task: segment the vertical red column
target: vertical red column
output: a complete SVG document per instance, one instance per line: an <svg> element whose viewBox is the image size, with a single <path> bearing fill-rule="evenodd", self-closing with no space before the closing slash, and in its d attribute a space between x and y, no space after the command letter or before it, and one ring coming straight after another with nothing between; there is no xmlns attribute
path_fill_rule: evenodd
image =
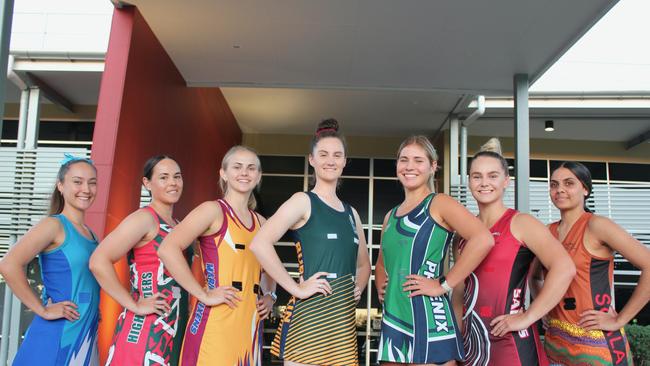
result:
<svg viewBox="0 0 650 366"><path fill-rule="evenodd" d="M241 131L221 91L217 88L188 88L182 76L135 6L114 10L110 39L100 90L91 156L98 168L98 193L96 201L87 217L88 224L98 233L104 236L117 226L122 219L139 207L142 166L149 157L159 154L167 154L177 158L183 172L185 184L183 196L176 208L175 215L180 218L200 202L215 198L218 193L218 165L224 153L232 146L241 142ZM104 363L121 307L108 296L102 292L101 307L102 318L99 337L101 362ZM128 269L124 259L115 265L123 285L128 286Z"/></svg>

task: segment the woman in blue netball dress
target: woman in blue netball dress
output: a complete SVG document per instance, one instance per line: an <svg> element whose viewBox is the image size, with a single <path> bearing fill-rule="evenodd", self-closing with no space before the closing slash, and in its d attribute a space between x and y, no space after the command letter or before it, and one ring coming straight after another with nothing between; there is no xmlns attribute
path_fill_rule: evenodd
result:
<svg viewBox="0 0 650 366"><path fill-rule="evenodd" d="M98 355L96 347L99 297L99 286L88 267L88 261L97 244L94 234L84 223L84 213L95 199L97 177L96 170L91 161L67 155L58 172L56 186L52 195L49 215L25 234L0 262L0 272L11 289L22 302L36 314L12 365L98 365ZM25 274L25 266L38 254L44 288L41 301L30 287Z"/></svg>

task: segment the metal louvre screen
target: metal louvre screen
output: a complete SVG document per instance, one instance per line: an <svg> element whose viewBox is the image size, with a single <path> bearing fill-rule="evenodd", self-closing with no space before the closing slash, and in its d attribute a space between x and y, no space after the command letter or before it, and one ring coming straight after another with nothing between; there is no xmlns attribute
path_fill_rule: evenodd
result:
<svg viewBox="0 0 650 366"><path fill-rule="evenodd" d="M620 225L639 241L650 247L650 184L626 183L611 183L594 185L595 212L610 218ZM615 263L615 285L636 286L641 272L616 252Z"/></svg>
<svg viewBox="0 0 650 366"><path fill-rule="evenodd" d="M140 199L140 208L144 207L150 204L151 202L151 196L149 192L144 186L144 185L141 186Z"/></svg>
<svg viewBox="0 0 650 366"><path fill-rule="evenodd" d="M650 183L611 183L593 182L593 195L587 201L588 207L596 213L610 218L626 230L639 241L650 248ZM530 179L530 201L531 213L542 222L546 224L559 220L560 216L559 211L553 206L548 194L548 181L544 179ZM641 272L619 254L615 254L615 285L620 286L636 286ZM478 214L478 207L476 202L466 186L453 185L451 189L451 195L469 209L474 214ZM504 196L504 204L509 207L514 207L514 193L512 184Z"/></svg>
<svg viewBox="0 0 650 366"><path fill-rule="evenodd" d="M81 157L90 157L90 150L83 148L42 148L32 150L5 148L0 149L0 257L4 257L14 239L24 235L29 229L46 215L48 209L50 196L54 186L58 170L66 152Z"/></svg>

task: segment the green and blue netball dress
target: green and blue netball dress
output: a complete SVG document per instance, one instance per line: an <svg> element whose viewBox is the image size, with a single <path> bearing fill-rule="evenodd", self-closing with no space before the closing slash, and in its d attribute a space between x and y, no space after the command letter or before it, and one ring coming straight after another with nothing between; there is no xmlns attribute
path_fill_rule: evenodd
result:
<svg viewBox="0 0 650 366"><path fill-rule="evenodd" d="M313 365L343 366L358 365L358 353L357 349L354 290L358 245L355 221L351 207L344 203L344 211L338 211L327 205L315 193L307 192L311 205L310 219L300 228L293 231L298 257L299 271L303 278L307 279L317 272L329 272L327 278L332 288L332 293L327 296L317 294L305 299L291 298L284 312L277 332L272 344L271 352L284 360Z"/></svg>
<svg viewBox="0 0 650 366"><path fill-rule="evenodd" d="M77 305L79 319L72 321L62 318L54 320L46 320L36 314L13 361L14 366L49 365L61 366L65 365L92 366L99 364L97 345L97 331L99 316L99 286L88 266L89 259L97 245L97 241L83 236L63 214L52 216L59 220L64 229L65 239L61 245L52 250L40 253L39 260L44 288L42 296L44 305L49 299L54 303L70 300Z"/></svg>
<svg viewBox="0 0 650 366"><path fill-rule="evenodd" d="M409 293L403 291L402 286L408 274L416 274L430 278L436 278L443 274L443 265L448 253L453 233L440 226L431 216L428 209L435 194L430 194L416 207L404 216L396 216L397 206L392 210L382 238L382 253L388 280L384 301L378 361L427 364L432 363L442 363L452 360L462 360L463 350L462 336L458 329L448 295L436 297L422 296L408 297Z"/></svg>

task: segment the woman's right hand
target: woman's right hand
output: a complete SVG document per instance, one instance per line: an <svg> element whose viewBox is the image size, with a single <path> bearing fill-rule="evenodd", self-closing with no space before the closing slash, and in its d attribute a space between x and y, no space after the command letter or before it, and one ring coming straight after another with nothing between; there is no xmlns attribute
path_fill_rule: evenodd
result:
<svg viewBox="0 0 650 366"><path fill-rule="evenodd" d="M300 299L304 299L308 298L317 293L320 293L326 296L332 293L332 289L329 283L326 278L320 278L329 274L326 272L317 272L308 279L306 281L301 278L298 287L298 292L294 295Z"/></svg>
<svg viewBox="0 0 650 366"><path fill-rule="evenodd" d="M378 288L378 296L380 303L382 303L383 305L384 299L384 298L388 282L388 277L386 277L386 279L384 282L383 286L380 288Z"/></svg>
<svg viewBox="0 0 650 366"><path fill-rule="evenodd" d="M48 301L44 308L43 314L41 314L41 317L46 320L54 320L64 318L70 321L74 321L78 320L80 316L77 310L77 305L70 301L62 301L54 304L50 298Z"/></svg>
<svg viewBox="0 0 650 366"><path fill-rule="evenodd" d="M206 290L205 294L203 299L198 299L203 303L208 306L215 306L221 304L225 304L233 309L237 307L238 302L242 301L241 297L238 294L239 291L235 288L231 286L220 286L214 289L210 289Z"/></svg>
<svg viewBox="0 0 650 366"><path fill-rule="evenodd" d="M167 302L164 295L159 292L150 297L142 297L138 300L136 304L136 308L134 312L137 315L148 315L154 313L160 315L165 316L171 312L171 307Z"/></svg>

